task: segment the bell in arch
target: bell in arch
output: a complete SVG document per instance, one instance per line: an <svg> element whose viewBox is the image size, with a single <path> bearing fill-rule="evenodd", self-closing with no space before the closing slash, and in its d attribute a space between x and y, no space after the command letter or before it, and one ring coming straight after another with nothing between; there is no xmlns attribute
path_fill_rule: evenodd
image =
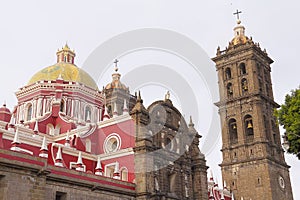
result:
<svg viewBox="0 0 300 200"><path fill-rule="evenodd" d="M252 129L253 128L252 121L248 121L247 127L248 129Z"/></svg>

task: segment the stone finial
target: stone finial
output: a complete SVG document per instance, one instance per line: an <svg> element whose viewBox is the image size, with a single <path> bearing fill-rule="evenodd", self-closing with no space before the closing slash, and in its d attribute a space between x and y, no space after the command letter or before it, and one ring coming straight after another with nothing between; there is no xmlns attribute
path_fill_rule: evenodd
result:
<svg viewBox="0 0 300 200"><path fill-rule="evenodd" d="M58 146L58 149L55 160L55 166L63 167L62 156L61 146Z"/></svg>
<svg viewBox="0 0 300 200"><path fill-rule="evenodd" d="M103 117L103 121L105 121L109 119L110 119L110 117L108 113L107 107L105 105L104 107L105 109Z"/></svg>
<svg viewBox="0 0 300 200"><path fill-rule="evenodd" d="M36 120L34 128L34 132L36 135L39 131L38 124L38 120Z"/></svg>
<svg viewBox="0 0 300 200"><path fill-rule="evenodd" d="M118 115L117 103L115 101L114 103L113 116L113 117L117 117Z"/></svg>
<svg viewBox="0 0 300 200"><path fill-rule="evenodd" d="M76 164L76 170L79 171L84 171L83 163L82 158L82 152L80 151L79 150L78 157Z"/></svg>
<svg viewBox="0 0 300 200"><path fill-rule="evenodd" d="M120 179L119 165L118 161L117 163L116 161L113 175L114 180L115 179Z"/></svg>
<svg viewBox="0 0 300 200"><path fill-rule="evenodd" d="M95 170L95 175L102 175L100 176L104 175L102 173L103 171L101 163L101 159L99 156L97 159L97 164Z"/></svg>
<svg viewBox="0 0 300 200"><path fill-rule="evenodd" d="M123 114L128 114L129 109L128 108L126 99L124 97L124 103L123 110Z"/></svg>
<svg viewBox="0 0 300 200"><path fill-rule="evenodd" d="M48 158L48 149L47 144L46 137L44 136L41 147L39 154L39 157Z"/></svg>

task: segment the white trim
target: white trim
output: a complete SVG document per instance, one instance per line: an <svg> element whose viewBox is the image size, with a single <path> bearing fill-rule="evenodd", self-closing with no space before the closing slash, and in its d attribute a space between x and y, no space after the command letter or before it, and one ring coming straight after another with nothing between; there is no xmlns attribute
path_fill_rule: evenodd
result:
<svg viewBox="0 0 300 200"><path fill-rule="evenodd" d="M106 153L110 153L115 152L119 150L120 150L122 142L120 135L116 133L112 133L106 137L103 144L103 151ZM108 146L109 145L109 141L112 140L115 139L117 142L117 147L114 149L110 150Z"/></svg>
<svg viewBox="0 0 300 200"><path fill-rule="evenodd" d="M115 162L105 165L104 176L107 177L113 178L113 175L112 177L108 176L107 171L108 173L107 168L113 166L113 169L114 167L115 169L116 162ZM112 172L114 173L114 169L113 170Z"/></svg>
<svg viewBox="0 0 300 200"><path fill-rule="evenodd" d="M108 119L104 121L99 122L97 123L98 127L98 128L102 128L116 124L130 120L132 120L131 116L129 114L125 114L125 115L116 116L116 117Z"/></svg>

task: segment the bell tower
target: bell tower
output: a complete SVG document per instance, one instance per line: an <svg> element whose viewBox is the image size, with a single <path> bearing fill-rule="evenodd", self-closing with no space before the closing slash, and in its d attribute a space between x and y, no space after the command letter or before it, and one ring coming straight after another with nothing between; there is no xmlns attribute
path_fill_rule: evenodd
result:
<svg viewBox="0 0 300 200"><path fill-rule="evenodd" d="M218 75L218 80L220 97L220 101L216 103L219 109L222 129L222 151L223 159L221 165L223 179L233 192L236 199L241 199L242 196L245 200L253 199L279 200L282 199L291 200L293 199L289 173L289 167L286 163L284 157L284 152L281 146L279 127L277 126L276 119L273 115L273 110L279 106L274 100L273 95L271 77L271 65L273 61L268 55L266 51L261 49L260 45L245 35L245 29L238 17L237 25L234 29L234 37L231 41L226 49L221 51L218 46L216 58L211 59L215 62ZM237 15L242 12L237 11Z"/></svg>

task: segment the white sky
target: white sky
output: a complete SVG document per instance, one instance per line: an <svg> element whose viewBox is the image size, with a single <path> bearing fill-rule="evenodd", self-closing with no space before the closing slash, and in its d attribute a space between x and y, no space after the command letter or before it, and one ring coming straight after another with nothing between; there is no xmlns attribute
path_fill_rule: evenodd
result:
<svg viewBox="0 0 300 200"><path fill-rule="evenodd" d="M0 64L2 71L0 81L0 101L6 101L9 108L13 108L16 103L14 92L20 87L26 84L34 73L44 67L55 63L55 53L67 40L70 47L75 49L77 54L76 61L77 65L81 66L92 51L105 41L118 34L140 28L160 28L172 30L182 34L190 38L200 45L207 53L209 57L215 56L217 45L224 49L233 35L232 29L235 25L235 19L232 14L237 8L242 10L241 20L246 27L246 35L253 36L254 41L259 42L262 48L266 48L269 54L275 61L272 67L273 88L275 99L279 104L283 103L285 94L299 85L300 66L298 66L298 49L300 45L299 11L300 3L295 0L284 1L274 0L230 1L216 0L204 1L192 0L188 1L170 0L115 0L61 1L55 0L46 2L29 0L25 1L2 1L0 8L0 53L1 57ZM286 159L291 168L291 178L294 192L300 186L300 161L288 154ZM219 176L220 172L218 165L221 161L220 145L207 157L209 166L213 169L215 175ZM196 126L201 132L207 132L200 124ZM294 199L300 199L300 194L294 193Z"/></svg>

